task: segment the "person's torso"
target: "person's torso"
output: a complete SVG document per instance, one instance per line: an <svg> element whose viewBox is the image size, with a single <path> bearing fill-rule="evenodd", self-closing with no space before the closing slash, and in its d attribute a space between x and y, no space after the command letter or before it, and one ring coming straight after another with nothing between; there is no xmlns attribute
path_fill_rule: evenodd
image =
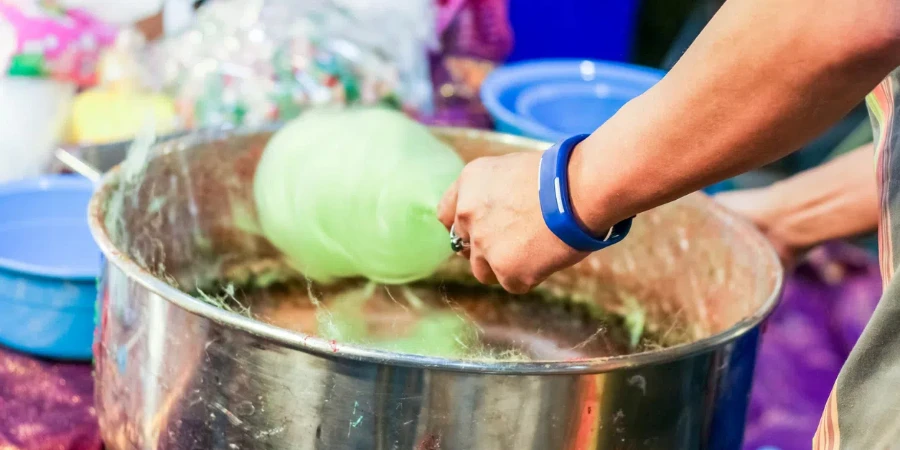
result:
<svg viewBox="0 0 900 450"><path fill-rule="evenodd" d="M879 304L844 366L825 407L818 431L812 442L813 450L900 449L900 279L894 279L900 262L900 134L900 68L887 77L866 99L873 125L875 151L875 167L881 211L879 222L879 248L882 278L885 289Z"/></svg>

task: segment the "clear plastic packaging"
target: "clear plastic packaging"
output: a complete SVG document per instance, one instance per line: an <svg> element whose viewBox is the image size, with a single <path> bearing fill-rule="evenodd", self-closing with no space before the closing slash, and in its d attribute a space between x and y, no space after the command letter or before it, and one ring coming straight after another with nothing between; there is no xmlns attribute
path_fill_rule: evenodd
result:
<svg viewBox="0 0 900 450"><path fill-rule="evenodd" d="M213 0L199 10L193 24L181 33L158 43L150 49L149 67L155 69L162 88L175 98L186 126L192 128L227 124L249 126L291 119L308 106L327 104L366 104L393 103L415 116L428 114L432 107L428 54L436 44L432 0Z"/></svg>
<svg viewBox="0 0 900 450"><path fill-rule="evenodd" d="M120 32L115 46L107 50L101 57L98 72L98 85L79 93L74 100L69 118L67 142L74 145L100 145L132 140L142 127L151 127L162 135L169 134L180 127L172 99L160 93L153 92L148 86L146 69L140 64L138 54L145 44L143 36L135 30L127 29Z"/></svg>

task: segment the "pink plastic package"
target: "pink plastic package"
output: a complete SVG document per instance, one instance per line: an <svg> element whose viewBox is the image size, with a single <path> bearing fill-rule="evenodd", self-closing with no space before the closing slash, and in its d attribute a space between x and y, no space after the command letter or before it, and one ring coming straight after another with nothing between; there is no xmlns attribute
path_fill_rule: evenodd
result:
<svg viewBox="0 0 900 450"><path fill-rule="evenodd" d="M96 66L102 49L112 44L116 36L116 28L102 22L79 10L64 10L49 0L0 0L0 68L7 76L21 76L49 78L81 85L92 85L96 79Z"/></svg>

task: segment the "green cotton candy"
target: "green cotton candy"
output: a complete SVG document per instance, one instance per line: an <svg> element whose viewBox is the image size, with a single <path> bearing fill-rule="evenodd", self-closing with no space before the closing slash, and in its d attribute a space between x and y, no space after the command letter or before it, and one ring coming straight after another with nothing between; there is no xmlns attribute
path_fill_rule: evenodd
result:
<svg viewBox="0 0 900 450"><path fill-rule="evenodd" d="M362 288L345 292L333 300L328 307L321 308L317 311L318 335L325 339L332 339L342 343L359 344L378 349L388 351L437 357L458 358L465 356L470 345L477 342L477 333L474 324L450 310L440 310L420 311L424 314L414 319L415 323L406 330L390 337L374 336L366 319L365 304L371 300L376 285L370 284Z"/></svg>
<svg viewBox="0 0 900 450"><path fill-rule="evenodd" d="M255 175L254 192L259 219L264 236L284 254L291 265L312 280L325 283L343 278L362 277L384 284L400 284L427 278L451 255L448 233L436 216L436 208L444 192L460 174L464 163L450 147L432 135L427 128L396 111L377 108L311 110L290 122L272 137L265 150Z"/></svg>
<svg viewBox="0 0 900 450"><path fill-rule="evenodd" d="M469 346L477 341L474 326L452 312L446 312L426 316L419 321L408 335L390 340L372 343L375 348L394 352L446 358L463 358L469 353Z"/></svg>

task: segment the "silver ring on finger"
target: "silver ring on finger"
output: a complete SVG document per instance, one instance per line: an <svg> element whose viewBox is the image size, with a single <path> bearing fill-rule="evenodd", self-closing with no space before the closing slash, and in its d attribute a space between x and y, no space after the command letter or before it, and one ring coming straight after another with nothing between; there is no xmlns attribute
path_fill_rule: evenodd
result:
<svg viewBox="0 0 900 450"><path fill-rule="evenodd" d="M459 253L469 248L470 244L457 234L455 230L455 224L450 227L450 246L454 253Z"/></svg>

